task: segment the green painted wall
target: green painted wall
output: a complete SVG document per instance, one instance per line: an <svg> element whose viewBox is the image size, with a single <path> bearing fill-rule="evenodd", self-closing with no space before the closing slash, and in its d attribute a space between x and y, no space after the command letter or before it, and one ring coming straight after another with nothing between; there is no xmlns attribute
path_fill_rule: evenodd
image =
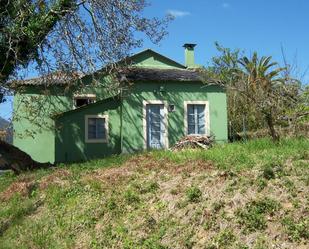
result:
<svg viewBox="0 0 309 249"><path fill-rule="evenodd" d="M88 76L83 78L83 82L78 86L69 88L61 87L42 87L26 86L16 91L14 98L14 103L13 107L14 113L13 125L14 131L13 144L17 147L30 155L35 160L41 162L49 162L54 163L56 159L55 155L56 151L55 138L55 125L53 115L72 110L74 105L73 98L73 94L80 94L95 93L98 100L114 95L116 91L111 88L107 88L106 85L110 84L110 80L107 76L95 84L91 84L93 78Z"/></svg>
<svg viewBox="0 0 309 249"><path fill-rule="evenodd" d="M133 87L131 95L124 101L123 116L125 127L123 134L123 152L130 152L142 150L144 144L142 127L143 107L143 100L160 100L167 101L168 104L174 104L176 111L168 113L168 131L169 145L172 146L180 138L185 135L184 118L184 101L209 101L210 123L210 131L215 137L218 142L222 142L227 141L227 120L226 95L220 87L214 86L206 87L203 83L186 82L171 82L165 83L146 82L142 83L138 83ZM160 87L164 89L164 92L158 93Z"/></svg>
<svg viewBox="0 0 309 249"><path fill-rule="evenodd" d="M13 126L14 131L13 144L30 155L34 160L42 162L55 162L55 146L54 121L51 117L53 114L69 110L71 109L71 97L59 94L60 92L64 93L64 89L58 88L49 88L48 93L47 94L46 89L34 87L26 87L22 92L17 91L14 97L14 104L13 109L14 111Z"/></svg>
<svg viewBox="0 0 309 249"><path fill-rule="evenodd" d="M168 69L173 68L184 69L186 68L182 65L172 60L153 51L148 49L131 57L132 62L137 66L141 67L160 68L164 68Z"/></svg>
<svg viewBox="0 0 309 249"><path fill-rule="evenodd" d="M144 146L143 127L143 100L163 100L170 104L174 104L176 108L175 112L168 112L168 133L169 145L171 146L185 134L184 121L184 101L208 101L210 110L210 130L218 142L222 142L227 141L227 126L226 97L225 93L218 87L213 86L207 87L200 83L176 83L178 82L164 83L146 82L144 83L136 83L131 90L131 94L123 100L123 153L128 153L143 150ZM120 136L120 100L115 100L107 103L99 103L71 112L60 117L57 122L58 130L56 140L56 162L73 161L82 161L109 155L121 153ZM108 114L109 118L109 143L85 143L85 115L98 115ZM160 87L165 89L161 94L156 92Z"/></svg>
<svg viewBox="0 0 309 249"><path fill-rule="evenodd" d="M115 100L99 104L99 103L78 109L56 119L56 149L55 153L56 157L56 162L66 162L83 161L120 153L120 101L115 99ZM103 115L108 114L109 130L109 136L108 143L85 143L85 115Z"/></svg>

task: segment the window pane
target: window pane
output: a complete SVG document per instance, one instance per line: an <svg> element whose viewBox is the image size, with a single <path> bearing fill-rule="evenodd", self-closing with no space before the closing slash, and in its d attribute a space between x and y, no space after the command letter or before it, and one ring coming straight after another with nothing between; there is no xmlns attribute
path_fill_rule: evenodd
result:
<svg viewBox="0 0 309 249"><path fill-rule="evenodd" d="M197 123L198 127L198 134L205 134L205 105L198 105L197 108L197 113L198 117L197 119L198 125Z"/></svg>
<svg viewBox="0 0 309 249"><path fill-rule="evenodd" d="M97 139L104 139L105 137L105 119L101 118L99 119L97 119Z"/></svg>
<svg viewBox="0 0 309 249"><path fill-rule="evenodd" d="M195 125L188 125L188 134L190 135L191 134L195 134Z"/></svg>
<svg viewBox="0 0 309 249"><path fill-rule="evenodd" d="M194 125L195 123L195 115L193 114L189 114L188 117L188 123Z"/></svg>
<svg viewBox="0 0 309 249"><path fill-rule="evenodd" d="M194 113L194 105L189 104L188 106L187 104L187 109L188 115L193 115Z"/></svg>
<svg viewBox="0 0 309 249"><path fill-rule="evenodd" d="M103 118L88 118L88 139L104 139L106 138L105 123L105 119Z"/></svg>
<svg viewBox="0 0 309 249"><path fill-rule="evenodd" d="M94 118L88 118L88 139L95 139L96 137L96 119Z"/></svg>

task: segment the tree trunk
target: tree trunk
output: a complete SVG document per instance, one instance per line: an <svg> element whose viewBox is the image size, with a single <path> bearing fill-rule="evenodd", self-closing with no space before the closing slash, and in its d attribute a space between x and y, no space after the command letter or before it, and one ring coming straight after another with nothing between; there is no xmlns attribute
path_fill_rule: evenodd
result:
<svg viewBox="0 0 309 249"><path fill-rule="evenodd" d="M265 117L268 127L270 136L272 137L273 142L278 142L280 139L279 135L275 129L273 119L273 117L271 113L267 113L266 115L265 113Z"/></svg>
<svg viewBox="0 0 309 249"><path fill-rule="evenodd" d="M21 172L29 170L33 170L43 168L48 168L54 165L47 163L40 163L35 161L27 154L16 147L5 142L0 140L0 170L12 170L17 174L21 173Z"/></svg>

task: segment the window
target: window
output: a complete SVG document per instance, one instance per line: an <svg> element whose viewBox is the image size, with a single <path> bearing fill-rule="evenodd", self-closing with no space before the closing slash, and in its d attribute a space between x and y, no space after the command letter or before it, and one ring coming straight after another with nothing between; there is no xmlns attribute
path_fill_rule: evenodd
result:
<svg viewBox="0 0 309 249"><path fill-rule="evenodd" d="M86 95L78 95L74 96L74 108L78 108L82 106L90 104L95 103L96 99L96 95L92 94L88 94Z"/></svg>
<svg viewBox="0 0 309 249"><path fill-rule="evenodd" d="M209 130L208 109L208 102L206 101L185 101L185 131L187 135L204 135L209 134Z"/></svg>
<svg viewBox="0 0 309 249"><path fill-rule="evenodd" d="M85 125L86 127L85 132L86 142L90 143L93 142L107 142L108 134L108 119L107 115L97 115L99 116L91 115L87 115L85 119Z"/></svg>

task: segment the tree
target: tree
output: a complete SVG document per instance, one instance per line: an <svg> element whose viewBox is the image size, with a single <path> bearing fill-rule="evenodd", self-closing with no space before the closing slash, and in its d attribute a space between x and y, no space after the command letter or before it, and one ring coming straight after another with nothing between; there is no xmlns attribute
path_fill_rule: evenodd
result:
<svg viewBox="0 0 309 249"><path fill-rule="evenodd" d="M237 100L238 110L242 109L241 111L242 115L256 114L252 117L258 119L255 123L264 124L259 121L265 121L273 141L279 141L279 135L275 128L275 124L288 108L296 105L299 86L299 82L291 77L287 68L280 68L277 62L272 62L272 58L268 56L259 57L256 52L249 58L245 56L239 56L239 50L233 51L229 49L223 48L218 45L216 46L223 55L214 59L213 66L205 70L204 75L206 82L220 85L228 90L229 101L231 100L231 96ZM229 111L229 114L235 112Z"/></svg>
<svg viewBox="0 0 309 249"><path fill-rule="evenodd" d="M238 62L240 58L244 56L244 52L238 49L233 50L229 48L225 48L216 42L215 45L219 54L219 55L212 58L211 65L205 69L203 73L205 80L208 84L212 82L221 86L226 89L227 97L228 116L230 129L230 133L229 136L234 137L232 136L243 131L245 124L246 129L251 130L255 130L263 128L263 120L261 117L260 113L257 112L253 105L248 104L248 99L237 91L242 88L242 83L238 81L237 76L234 71L240 70L240 65Z"/></svg>
<svg viewBox="0 0 309 249"><path fill-rule="evenodd" d="M142 15L143 9L149 4L144 0L2 0L0 6L0 86L2 94L8 85L8 79L20 76L19 69L26 68L31 64L31 70L37 70L42 74L58 70L63 71L80 71L86 73L92 73L102 66L116 61L128 55L132 49L141 45L142 39L136 39L136 33L141 33L155 42L159 42L166 33L165 27L171 17L160 20L156 18L147 18Z"/></svg>
<svg viewBox="0 0 309 249"><path fill-rule="evenodd" d="M236 73L238 80L242 82L243 86L242 92L249 101L254 104L257 109L261 112L267 124L271 136L274 141L279 141L279 136L275 129L275 120L281 109L281 105L284 100L284 89L285 79L281 78L280 74L286 69L280 68L276 62L271 62L271 56L259 58L256 51L251 58L245 57L241 58L238 62L242 67L234 72ZM273 69L274 65L278 68Z"/></svg>

